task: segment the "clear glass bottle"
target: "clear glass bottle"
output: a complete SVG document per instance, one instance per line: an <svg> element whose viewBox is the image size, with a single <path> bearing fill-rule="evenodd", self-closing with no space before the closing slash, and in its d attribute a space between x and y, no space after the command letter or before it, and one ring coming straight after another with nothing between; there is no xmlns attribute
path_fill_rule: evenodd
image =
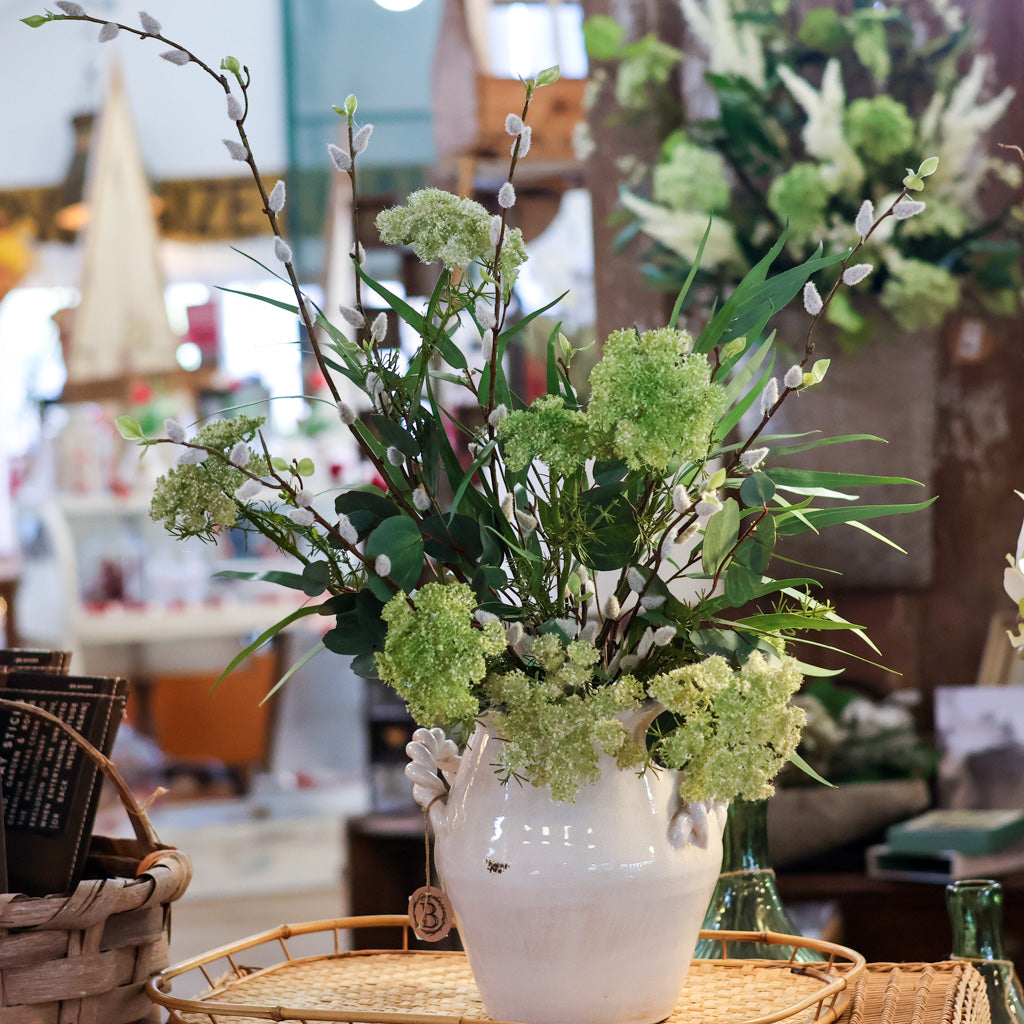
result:
<svg viewBox="0 0 1024 1024"><path fill-rule="evenodd" d="M1013 962L1005 958L1002 943L1002 886L996 881L988 879L966 879L950 883L946 888L946 902L952 928L953 940L952 959L969 959L985 978L989 1000L992 1024L1024 1024L1024 1002Z"/></svg>
<svg viewBox="0 0 1024 1024"><path fill-rule="evenodd" d="M730 806L723 839L724 849L722 870L702 926L704 930L767 931L793 935L798 934L783 905L777 889L775 871L769 866L767 854L767 801L749 801L735 800ZM791 946L745 942L730 942L725 953L730 958L790 959L792 952ZM694 957L708 959L722 959L722 944L716 940L700 939ZM818 961L822 958L815 950L800 948L795 956L798 962Z"/></svg>

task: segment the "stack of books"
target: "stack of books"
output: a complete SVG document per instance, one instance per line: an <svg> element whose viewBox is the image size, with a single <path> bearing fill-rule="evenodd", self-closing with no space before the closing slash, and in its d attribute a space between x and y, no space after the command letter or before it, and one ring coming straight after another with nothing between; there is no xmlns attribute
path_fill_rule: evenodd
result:
<svg viewBox="0 0 1024 1024"><path fill-rule="evenodd" d="M891 826L886 833L886 843L869 847L867 853L867 872L870 877L942 883L968 877L991 877L1024 870L1024 810L939 810L930 811L904 822Z"/></svg>

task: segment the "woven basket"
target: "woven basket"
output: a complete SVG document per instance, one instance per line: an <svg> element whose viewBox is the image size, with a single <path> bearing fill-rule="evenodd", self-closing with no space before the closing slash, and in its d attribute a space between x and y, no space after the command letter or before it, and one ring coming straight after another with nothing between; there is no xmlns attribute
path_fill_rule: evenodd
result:
<svg viewBox="0 0 1024 1024"><path fill-rule="evenodd" d="M160 844L145 813L112 763L67 724L42 709L17 701L0 700L0 707L44 717L68 734L99 767L116 789L135 831L135 839L92 838L85 877L70 895L31 897L14 893L0 894L0 1023L5 1024L150 1024L161 1019L144 991L147 980L168 965L170 904L183 894L191 878L191 863L185 854Z"/></svg>

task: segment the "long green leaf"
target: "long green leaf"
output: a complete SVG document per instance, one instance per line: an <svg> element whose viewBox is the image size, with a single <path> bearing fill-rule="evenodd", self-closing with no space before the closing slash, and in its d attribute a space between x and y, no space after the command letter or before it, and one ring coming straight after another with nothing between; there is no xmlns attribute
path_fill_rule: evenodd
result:
<svg viewBox="0 0 1024 1024"><path fill-rule="evenodd" d="M290 288L292 287L291 281L285 276L278 271L272 268L251 254L233 245L228 247L244 258L254 263L270 276L274 277Z"/></svg>
<svg viewBox="0 0 1024 1024"><path fill-rule="evenodd" d="M500 336L502 347L497 353L499 357L511 339L526 328L531 322L558 304L569 293L566 291L538 309L533 311L511 325L505 328Z"/></svg>
<svg viewBox="0 0 1024 1024"><path fill-rule="evenodd" d="M827 669L822 667L797 660L795 665L802 675L817 678L827 678L844 674L845 669Z"/></svg>
<svg viewBox="0 0 1024 1024"><path fill-rule="evenodd" d="M844 472L798 469L788 467L772 466L764 471L780 486L813 488L818 487L828 488L891 485L903 485L924 486L918 481L908 478Z"/></svg>
<svg viewBox="0 0 1024 1024"><path fill-rule="evenodd" d="M789 760L797 767L813 779L826 786L834 789L838 787L823 777L812 767L807 763L801 755L794 751Z"/></svg>
<svg viewBox="0 0 1024 1024"><path fill-rule="evenodd" d="M887 444L886 440L876 435L866 434L851 434L826 437L817 437L807 442L790 446L773 446L772 451L773 457L777 458L784 457L827 446L858 441L869 441ZM800 437L820 433L816 431L811 431L804 434L778 435L763 435L761 440L768 443L778 438Z"/></svg>
<svg viewBox="0 0 1024 1024"><path fill-rule="evenodd" d="M769 633L781 630L858 630L862 627L842 621L834 621L828 618L811 617L792 612L773 612L769 613L759 613L734 620L734 624L758 631Z"/></svg>
<svg viewBox="0 0 1024 1024"><path fill-rule="evenodd" d="M742 399L732 402L726 415L722 417L716 425L714 435L714 440L720 440L725 438L739 422L742 417L757 399L772 373L774 366L774 354L759 378Z"/></svg>
<svg viewBox="0 0 1024 1024"><path fill-rule="evenodd" d="M325 649L322 640L318 640L308 651L293 664L288 669L267 693L260 702L260 707L264 704L279 691L288 680L300 669L312 659L316 654Z"/></svg>
<svg viewBox="0 0 1024 1024"><path fill-rule="evenodd" d="M849 524L852 528L857 529L886 545L905 555L907 552L901 545L861 522L853 522Z"/></svg>
<svg viewBox="0 0 1024 1024"><path fill-rule="evenodd" d="M488 532L494 535L506 546L516 553L530 561L535 562L543 562L540 556L517 545L511 541L497 530L487 524L484 529Z"/></svg>
<svg viewBox="0 0 1024 1024"><path fill-rule="evenodd" d="M213 578L267 582L297 590L303 590L305 585L305 578L300 574L277 570L271 570L260 572L229 570L221 570L213 574Z"/></svg>
<svg viewBox="0 0 1024 1024"><path fill-rule="evenodd" d="M824 605L811 596L792 589L787 588L783 592L792 599L817 611L824 611L825 616L830 620L842 624L845 628L849 628L870 648L877 653L881 653L862 627L853 626L832 610L826 610Z"/></svg>
<svg viewBox="0 0 1024 1024"><path fill-rule="evenodd" d="M891 667L834 645L813 640L806 635L792 634L787 637L787 643L797 643L811 646L845 656L866 665L889 672L895 672Z"/></svg>
<svg viewBox="0 0 1024 1024"><path fill-rule="evenodd" d="M462 498L468 488L473 476L487 460L497 444L497 438L492 438L476 457L465 474L452 500L452 513L458 508Z"/></svg>
<svg viewBox="0 0 1024 1024"><path fill-rule="evenodd" d="M846 501L858 501L859 495L850 494L843 492L836 491L821 487L807 487L789 486L778 484L777 489L793 494L804 496L823 498Z"/></svg>
<svg viewBox="0 0 1024 1024"><path fill-rule="evenodd" d="M820 582L809 578L789 578L782 580L764 580L755 587L750 599L755 600L770 594L798 587L821 586ZM722 596L707 601L702 606L709 614L714 615L733 606Z"/></svg>
<svg viewBox="0 0 1024 1024"><path fill-rule="evenodd" d="M381 284L366 274L360 266L356 263L356 270L359 276L372 290L385 299L389 306L407 323L422 336L424 332L424 318L410 305Z"/></svg>
<svg viewBox="0 0 1024 1024"><path fill-rule="evenodd" d="M215 691L222 681L243 661L290 624L307 616L320 613L320 604L301 606L271 626L244 648L234 657L220 674L211 688L211 693Z"/></svg>
<svg viewBox="0 0 1024 1024"><path fill-rule="evenodd" d="M217 286L218 290L228 293L237 295L265 303L298 316L298 309L297 305L289 303L260 294L221 286Z"/></svg>
<svg viewBox="0 0 1024 1024"><path fill-rule="evenodd" d="M683 304L699 268L703 254L712 226L712 218L709 217L708 224L699 244L688 274L676 298L668 323L671 328L676 326Z"/></svg>
<svg viewBox="0 0 1024 1024"><path fill-rule="evenodd" d="M749 388L752 382L761 372L761 366L770 354L774 356L772 352L774 343L775 331L771 335L749 352L749 356L740 368L729 380L725 389L727 401L730 405L739 399ZM743 355L738 355L735 360L730 360L728 364L723 364L723 369L726 373Z"/></svg>
<svg viewBox="0 0 1024 1024"><path fill-rule="evenodd" d="M800 518L805 520L811 529L817 530L836 525L858 522L886 516L906 514L922 510L932 504L937 499L934 497L921 502L891 505L865 505L819 509L808 509L800 512ZM793 535L804 531L807 527L794 517L780 516L777 524L779 535Z"/></svg>

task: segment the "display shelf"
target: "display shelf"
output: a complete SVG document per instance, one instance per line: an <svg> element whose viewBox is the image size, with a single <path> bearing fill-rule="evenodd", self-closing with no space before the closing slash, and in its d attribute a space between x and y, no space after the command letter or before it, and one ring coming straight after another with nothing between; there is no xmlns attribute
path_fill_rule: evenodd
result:
<svg viewBox="0 0 1024 1024"><path fill-rule="evenodd" d="M200 956L165 971L148 986L151 998L168 1011L171 1024L246 1024L265 1020L284 1021L389 1022L395 1024L476 1024L493 1020L486 1015L464 953L409 950L409 922L402 914L285 925ZM772 933L720 932L703 934L724 942L755 941L813 948L821 953L820 964L797 964L787 961L737 960L695 961L668 1024L773 1024L777 1022L828 1024L837 1020L849 1004L851 991L867 965L860 954L835 944ZM348 931L384 927L399 929L404 947L393 951L345 951ZM288 944L304 937L318 938L329 951L307 956L294 956ZM248 962L273 948L286 959L262 967L244 966L238 956L244 953ZM172 992L180 980L198 990L186 999Z"/></svg>

